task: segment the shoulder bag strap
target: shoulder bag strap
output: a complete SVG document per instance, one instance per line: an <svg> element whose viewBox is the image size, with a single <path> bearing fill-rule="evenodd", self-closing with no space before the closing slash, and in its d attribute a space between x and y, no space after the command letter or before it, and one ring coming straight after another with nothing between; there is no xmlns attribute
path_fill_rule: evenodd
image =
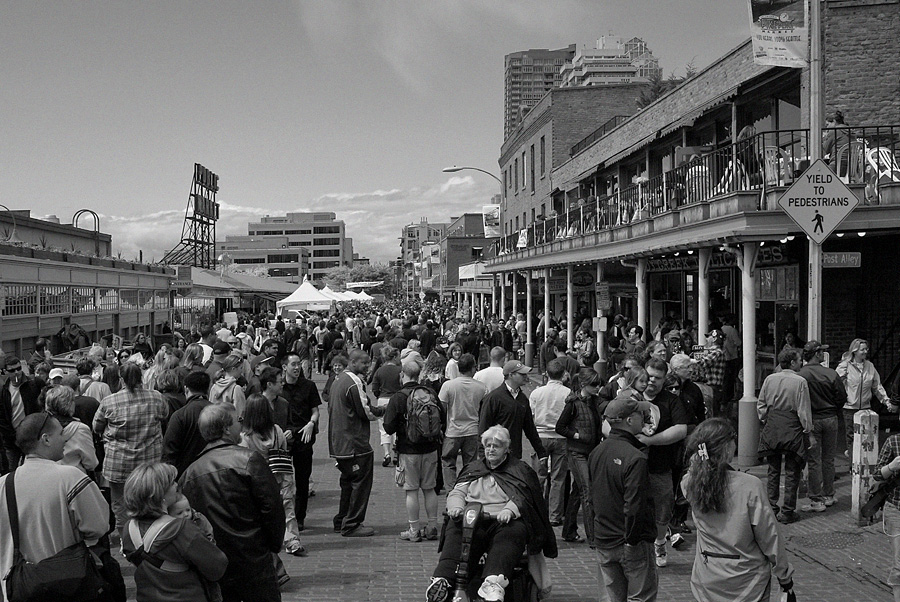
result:
<svg viewBox="0 0 900 602"><path fill-rule="evenodd" d="M14 478L16 470L12 470L6 480L6 499L14 550L15 555L20 555L20 541L18 512L15 494Z"/></svg>

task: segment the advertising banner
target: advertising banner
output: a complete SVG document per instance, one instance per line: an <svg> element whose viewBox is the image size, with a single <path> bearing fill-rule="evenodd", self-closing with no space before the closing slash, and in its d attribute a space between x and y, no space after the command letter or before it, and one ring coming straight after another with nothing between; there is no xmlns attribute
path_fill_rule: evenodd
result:
<svg viewBox="0 0 900 602"><path fill-rule="evenodd" d="M484 205L482 209L484 234L485 238L495 238L501 236L500 223L500 205Z"/></svg>
<svg viewBox="0 0 900 602"><path fill-rule="evenodd" d="M754 62L760 65L801 68L807 65L808 59L809 27L809 14L806 0L748 0L751 35L753 47Z"/></svg>
<svg viewBox="0 0 900 602"><path fill-rule="evenodd" d="M519 237L517 243L516 248L527 248L528 244L528 233L526 229L524 229L519 231Z"/></svg>

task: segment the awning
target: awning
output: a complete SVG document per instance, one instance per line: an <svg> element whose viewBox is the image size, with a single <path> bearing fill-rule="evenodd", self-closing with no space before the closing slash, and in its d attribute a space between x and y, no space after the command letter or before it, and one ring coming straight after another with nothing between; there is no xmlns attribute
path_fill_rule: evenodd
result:
<svg viewBox="0 0 900 602"><path fill-rule="evenodd" d="M719 106L721 104L732 99L737 96L739 86L734 86L728 90L705 102L699 106L689 111L681 118L680 122L685 122L690 121L692 123L698 118L708 111Z"/></svg>
<svg viewBox="0 0 900 602"><path fill-rule="evenodd" d="M646 147L658 137L655 132L644 138L639 142L618 153L604 161L604 164L611 165L638 151Z"/></svg>

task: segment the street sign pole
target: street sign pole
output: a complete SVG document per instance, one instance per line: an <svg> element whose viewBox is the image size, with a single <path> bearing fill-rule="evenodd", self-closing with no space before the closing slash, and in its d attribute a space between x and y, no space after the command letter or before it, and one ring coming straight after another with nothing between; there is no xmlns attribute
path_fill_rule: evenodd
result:
<svg viewBox="0 0 900 602"><path fill-rule="evenodd" d="M808 152L811 165L821 158L821 149L823 113L822 98L821 29L821 7L820 0L810 0L810 67L809 71L810 83L809 87L810 93L809 103L810 115L810 135ZM810 237L808 253L809 261L807 328L807 340L821 340L822 330L822 246Z"/></svg>

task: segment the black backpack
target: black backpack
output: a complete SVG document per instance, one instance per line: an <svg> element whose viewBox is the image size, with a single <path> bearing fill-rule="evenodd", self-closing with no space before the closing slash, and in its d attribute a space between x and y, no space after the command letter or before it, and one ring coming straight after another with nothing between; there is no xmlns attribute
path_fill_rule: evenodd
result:
<svg viewBox="0 0 900 602"><path fill-rule="evenodd" d="M442 438L442 429L439 402L433 390L427 386L416 385L410 393L407 399L406 426L407 439L410 443L431 442L439 442Z"/></svg>

